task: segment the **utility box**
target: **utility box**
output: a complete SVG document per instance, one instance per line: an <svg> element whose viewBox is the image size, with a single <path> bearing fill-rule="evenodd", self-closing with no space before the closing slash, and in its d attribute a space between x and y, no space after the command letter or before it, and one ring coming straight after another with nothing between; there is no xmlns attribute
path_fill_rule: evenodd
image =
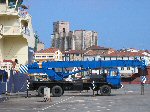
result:
<svg viewBox="0 0 150 112"><path fill-rule="evenodd" d="M44 101L46 102L47 101L51 101L50 94L50 88L46 87L45 89L44 87Z"/></svg>

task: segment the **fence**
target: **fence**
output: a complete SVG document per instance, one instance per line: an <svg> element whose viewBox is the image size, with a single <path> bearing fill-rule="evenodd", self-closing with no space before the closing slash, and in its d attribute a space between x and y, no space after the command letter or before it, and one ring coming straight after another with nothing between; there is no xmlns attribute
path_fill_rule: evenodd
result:
<svg viewBox="0 0 150 112"><path fill-rule="evenodd" d="M3 93L7 93L5 92L11 93L22 92L26 91L27 85L26 81L28 77L27 75L19 73L14 73L16 74L11 73L9 81L5 82L0 82L0 94Z"/></svg>

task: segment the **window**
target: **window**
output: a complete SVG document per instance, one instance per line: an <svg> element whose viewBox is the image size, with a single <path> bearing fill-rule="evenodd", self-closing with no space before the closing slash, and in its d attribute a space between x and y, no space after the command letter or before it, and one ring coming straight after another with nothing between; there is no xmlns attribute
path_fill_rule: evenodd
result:
<svg viewBox="0 0 150 112"><path fill-rule="evenodd" d="M40 56L35 56L38 57L42 57Z"/></svg>
<svg viewBox="0 0 150 112"><path fill-rule="evenodd" d="M111 74L111 76L117 76L117 72L116 71L112 71Z"/></svg>
<svg viewBox="0 0 150 112"><path fill-rule="evenodd" d="M76 54L76 56L79 56L79 54Z"/></svg>
<svg viewBox="0 0 150 112"><path fill-rule="evenodd" d="M105 61L105 56L104 59Z"/></svg>
<svg viewBox="0 0 150 112"><path fill-rule="evenodd" d="M130 70L130 67L127 67L127 70Z"/></svg>
<svg viewBox="0 0 150 112"><path fill-rule="evenodd" d="M124 67L121 67L121 70L124 70Z"/></svg>
<svg viewBox="0 0 150 112"><path fill-rule="evenodd" d="M58 32L58 29L56 27L55 32Z"/></svg>
<svg viewBox="0 0 150 112"><path fill-rule="evenodd" d="M47 56L43 56L41 57L45 57Z"/></svg>
<svg viewBox="0 0 150 112"><path fill-rule="evenodd" d="M63 28L63 32L66 32L65 29L66 28Z"/></svg>

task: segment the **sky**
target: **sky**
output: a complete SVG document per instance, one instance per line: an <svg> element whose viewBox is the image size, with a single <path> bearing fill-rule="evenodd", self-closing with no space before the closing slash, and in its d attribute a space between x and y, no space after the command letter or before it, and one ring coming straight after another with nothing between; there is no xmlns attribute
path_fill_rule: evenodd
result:
<svg viewBox="0 0 150 112"><path fill-rule="evenodd" d="M81 30L79 29L88 30L92 30L98 32L98 45L101 46L117 49L127 48L146 49L150 50L150 0L24 0L26 5L29 6L29 13L31 14L34 31L38 33L39 36L41 41L45 43L46 48L49 48L51 45L51 35L53 32L53 22L60 21L66 21L70 22L70 30Z"/></svg>

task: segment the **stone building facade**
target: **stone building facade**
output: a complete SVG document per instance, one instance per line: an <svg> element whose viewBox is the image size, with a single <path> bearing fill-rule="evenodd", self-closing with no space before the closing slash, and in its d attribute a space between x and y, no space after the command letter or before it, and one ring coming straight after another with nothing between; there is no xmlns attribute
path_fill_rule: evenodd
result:
<svg viewBox="0 0 150 112"><path fill-rule="evenodd" d="M58 48L63 51L74 50L84 50L89 47L95 45L97 45L98 37L98 33L94 31L80 30L70 31L70 26L69 22L59 21L53 23L53 28L52 43L52 47Z"/></svg>

